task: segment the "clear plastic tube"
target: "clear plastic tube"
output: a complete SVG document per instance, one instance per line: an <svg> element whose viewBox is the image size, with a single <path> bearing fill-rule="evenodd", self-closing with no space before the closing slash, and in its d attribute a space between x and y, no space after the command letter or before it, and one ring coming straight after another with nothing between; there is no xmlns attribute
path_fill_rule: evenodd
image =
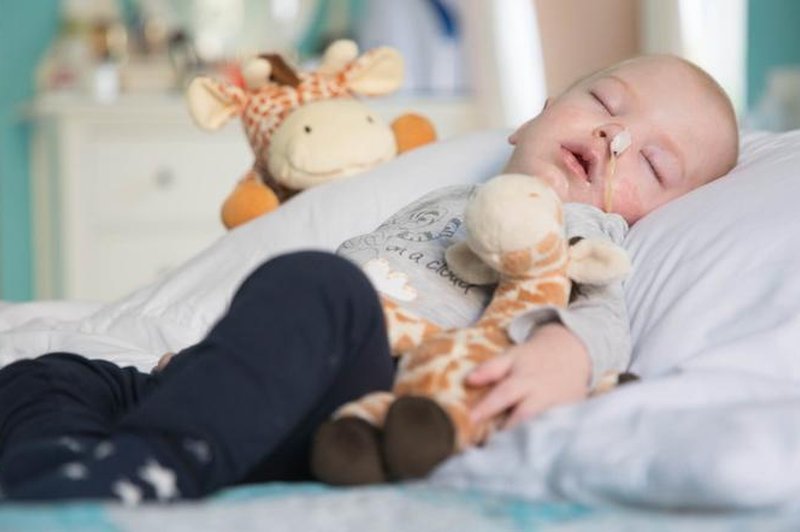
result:
<svg viewBox="0 0 800 532"><path fill-rule="evenodd" d="M613 195L614 191L613 184L613 180L616 168L616 161L621 155L631 144L631 137L630 132L624 128L621 132L614 136L610 144L609 163L607 166L607 173L605 181L604 194L604 211L611 212L613 205Z"/></svg>

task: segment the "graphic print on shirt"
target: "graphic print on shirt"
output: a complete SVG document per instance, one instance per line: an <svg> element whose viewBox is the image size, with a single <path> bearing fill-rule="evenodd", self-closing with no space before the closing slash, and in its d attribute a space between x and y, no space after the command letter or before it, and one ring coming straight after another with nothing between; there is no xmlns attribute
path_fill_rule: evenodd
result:
<svg viewBox="0 0 800 532"><path fill-rule="evenodd" d="M463 223L464 209L474 186L454 186L439 189L424 196L397 213L372 232L348 240L339 247L337 253L359 264L365 271L378 292L401 303L410 311L443 327L465 326L475 320L489 300L493 286L478 286L463 281L448 268L445 259L445 251L452 244L465 238Z"/></svg>

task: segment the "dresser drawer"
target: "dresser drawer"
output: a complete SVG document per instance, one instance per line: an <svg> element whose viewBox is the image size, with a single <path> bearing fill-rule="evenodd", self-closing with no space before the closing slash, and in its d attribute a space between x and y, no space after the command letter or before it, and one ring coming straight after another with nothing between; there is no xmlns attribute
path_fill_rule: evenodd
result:
<svg viewBox="0 0 800 532"><path fill-rule="evenodd" d="M201 228L190 230L144 231L109 230L99 231L93 237L92 257L85 257L83 270L76 273L80 279L73 286L77 287L81 298L102 301L110 301L123 296L152 282L174 269L207 247L224 234L224 229L206 225Z"/></svg>
<svg viewBox="0 0 800 532"><path fill-rule="evenodd" d="M224 200L237 181L250 167L252 158L243 135L215 135L183 129L161 131L153 124L150 135L112 128L104 135L95 133L85 147L86 174L84 178L88 195L88 217L98 224L126 225L191 224L209 222L219 223L219 210Z"/></svg>

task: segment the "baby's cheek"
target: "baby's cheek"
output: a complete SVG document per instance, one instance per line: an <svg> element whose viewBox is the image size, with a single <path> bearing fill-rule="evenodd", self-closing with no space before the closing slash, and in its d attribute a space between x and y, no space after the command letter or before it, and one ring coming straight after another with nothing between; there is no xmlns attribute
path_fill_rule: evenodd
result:
<svg viewBox="0 0 800 532"><path fill-rule="evenodd" d="M613 188L611 211L619 214L629 221L634 221L644 215L641 194L635 182L625 181L616 181L611 183Z"/></svg>

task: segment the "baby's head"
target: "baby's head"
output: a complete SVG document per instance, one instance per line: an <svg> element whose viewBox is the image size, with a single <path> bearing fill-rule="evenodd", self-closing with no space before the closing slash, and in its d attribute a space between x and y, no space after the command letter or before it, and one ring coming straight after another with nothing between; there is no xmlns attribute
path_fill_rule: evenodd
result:
<svg viewBox="0 0 800 532"><path fill-rule="evenodd" d="M504 171L539 176L549 181L564 201L587 203L621 214L629 223L633 223L657 207L727 173L736 163L738 155L738 130L734 111L729 99L717 83L699 67L674 56L644 56L618 64L581 80L547 104L539 115L521 126L509 139L516 147ZM610 142L625 129L630 135L631 144L617 158L610 190L606 190L610 161Z"/></svg>

